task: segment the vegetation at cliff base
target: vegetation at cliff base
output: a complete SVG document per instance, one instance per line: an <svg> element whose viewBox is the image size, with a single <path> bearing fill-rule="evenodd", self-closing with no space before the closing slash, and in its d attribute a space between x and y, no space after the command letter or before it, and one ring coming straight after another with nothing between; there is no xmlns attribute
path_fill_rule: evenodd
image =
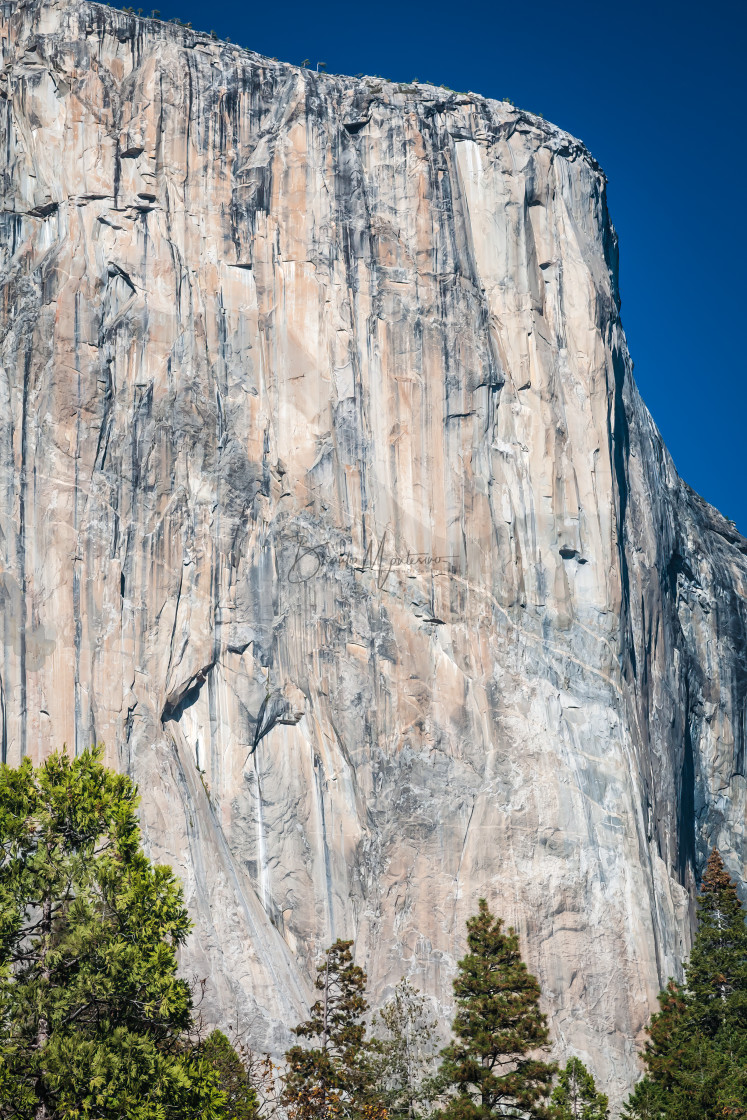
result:
<svg viewBox="0 0 747 1120"><path fill-rule="evenodd" d="M35 768L27 758L17 769L0 766L0 1120L494 1120L609 1120L608 1100L580 1059L573 1055L562 1070L542 1056L550 1040L537 981L522 961L517 933L492 914L484 899L467 923L467 950L453 982L456 1005L451 1041L443 1050L441 1032L425 995L403 979L379 1012L368 1018L367 975L354 959L352 940L338 940L325 952L315 978L316 998L280 1068L217 1030L203 1037L192 986L178 975L177 952L191 929L180 886L170 868L152 864L143 853L137 817L137 789L129 779L102 766L100 750L92 749L73 759L60 752ZM718 851L709 857L698 900L696 935L683 983L671 980L660 996L642 1058L647 1070L623 1109L623 1120L747 1120L747 931L744 908Z"/></svg>
<svg viewBox="0 0 747 1120"><path fill-rule="evenodd" d="M215 1072L219 1086L226 1098L225 1105L226 1114L233 1120L255 1120L259 1117L260 1103L246 1062L239 1054L224 1033L216 1029L210 1033L200 1048L200 1053L209 1068Z"/></svg>
<svg viewBox="0 0 747 1120"><path fill-rule="evenodd" d="M485 1120L498 1116L543 1117L547 1114L543 1103L549 1095L557 1067L538 1058L537 1053L549 1042L546 1020L539 1007L540 989L537 980L530 974L521 958L517 933L511 928L504 932L502 919L493 917L485 900L480 899L478 914L467 921L469 953L459 962L454 984L457 1012L451 1028L456 1040L444 1051L441 1073L454 1095L439 1115L445 1120Z"/></svg>
<svg viewBox="0 0 747 1120"><path fill-rule="evenodd" d="M141 851L136 789L128 778L103 767L98 750L88 750L72 761L64 754L55 754L36 770L27 758L18 769L0 768L0 1116L9 1120L30 1120L126 1117L135 1120L218 1120L226 1115L226 1096L214 1067L191 1043L193 1000L189 985L177 976L176 952L191 928L180 888L170 868L152 865Z"/></svg>
<svg viewBox="0 0 747 1120"><path fill-rule="evenodd" d="M310 1018L295 1028L294 1032L298 1037L314 1040L313 1047L294 1046L286 1054L287 1070L282 1101L294 1120L330 1120L334 1117L345 1116L360 1120L387 1120L387 1112L375 1086L372 1067L367 1060L366 1029L363 1018L368 1006L365 999L366 976L362 969L354 964L351 949L353 942L338 940L327 951L317 973L315 984L319 997L310 1010Z"/></svg>
<svg viewBox="0 0 747 1120"><path fill-rule="evenodd" d="M609 1113L607 1096L597 1091L593 1077L578 1057L572 1057L560 1073L557 1086L552 1094L550 1112L552 1120L607 1120Z"/></svg>
<svg viewBox="0 0 747 1120"><path fill-rule="evenodd" d="M373 1037L370 1042L370 1062L374 1078L387 1111L388 1120L414 1120L431 1115L436 1102L443 1092L443 1080L437 1075L438 1057L440 1040L437 1020L431 1015L427 998L407 981L403 979L396 987L392 996L374 1018L372 1026Z"/></svg>
<svg viewBox="0 0 747 1120"><path fill-rule="evenodd" d="M287 1051L283 1101L292 1120L330 1120L338 1115L363 1120L487 1120L494 1117L550 1118L566 1120L560 1097L553 1113L546 1107L557 1067L537 1056L549 1041L545 1018L539 1008L540 987L522 960L515 930L505 930L481 899L478 913L467 921L469 953L460 963L454 986L458 1009L453 1024L454 1041L442 1051L440 1068L436 1070L437 1024L429 1015L425 998L405 980L398 985L393 996L374 1019L372 1036L367 1038L364 1020L366 974L352 962L352 942L337 941L327 952L315 978L319 997L308 1020L294 1029L297 1036L315 1041L313 1047L296 1046ZM596 1109L583 1120L606 1120L606 1098L591 1094ZM567 1081L585 1091L594 1083L579 1062L584 1078L571 1069Z"/></svg>
<svg viewBox="0 0 747 1120"><path fill-rule="evenodd" d="M672 980L659 996L660 1011L653 1016L648 1031L650 1037L642 1056L648 1072L629 1098L623 1116L628 1120L743 1120L747 1117L747 932L745 913L719 852L714 850L709 858L698 900L698 924L692 951L682 985Z"/></svg>

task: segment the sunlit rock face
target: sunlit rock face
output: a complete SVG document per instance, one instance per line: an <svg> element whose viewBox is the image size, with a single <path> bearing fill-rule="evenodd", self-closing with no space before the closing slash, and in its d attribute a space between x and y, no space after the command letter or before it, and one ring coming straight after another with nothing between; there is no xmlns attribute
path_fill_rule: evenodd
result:
<svg viewBox="0 0 747 1120"><path fill-rule="evenodd" d="M207 1014L246 1026L256 1046L281 1050L307 1002L316 956L335 936L354 937L376 1004L404 974L431 995L446 1024L466 918L480 896L520 930L525 956L541 982L557 1055L580 1054L616 1099L637 1076L636 1047L660 986L688 953L696 875L713 843L736 875L745 873L747 541L681 482L632 380L616 289L616 247L601 170L578 141L511 105L435 88L313 74L179 28L82 2L6 2L0 31L2 347L0 355L0 561L2 565L2 756L10 762L103 740L109 760L137 778L150 851L179 870L196 924L185 967L208 979Z"/></svg>

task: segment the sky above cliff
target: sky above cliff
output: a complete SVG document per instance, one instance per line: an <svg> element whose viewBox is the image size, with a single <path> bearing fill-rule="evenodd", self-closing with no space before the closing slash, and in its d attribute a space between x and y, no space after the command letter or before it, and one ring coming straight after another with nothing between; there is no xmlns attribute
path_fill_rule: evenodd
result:
<svg viewBox="0 0 747 1120"><path fill-rule="evenodd" d="M365 5L337 0L247 6L244 0L214 0L209 6L190 0L161 0L163 17L177 16L259 52L294 63L326 63L328 73L377 74L389 79L429 81L498 98L507 97L519 106L539 113L583 140L608 174L610 211L620 238L622 315L640 389L685 480L747 533L747 379L741 275L747 255L745 184L747 159L742 126L747 103L743 60L747 36L747 7L739 0L702 5L636 0L617 5L581 0L536 0L530 5L479 0L467 5L382 0Z"/></svg>

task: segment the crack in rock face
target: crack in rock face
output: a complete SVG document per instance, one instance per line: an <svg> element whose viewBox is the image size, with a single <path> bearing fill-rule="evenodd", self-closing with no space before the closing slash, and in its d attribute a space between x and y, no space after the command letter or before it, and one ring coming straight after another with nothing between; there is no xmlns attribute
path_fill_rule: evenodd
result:
<svg viewBox="0 0 747 1120"><path fill-rule="evenodd" d="M209 978L208 1017L242 1024L256 1048L282 1051L307 1004L317 954L337 936L353 937L376 1006L404 974L427 993L444 1025L452 1012L451 981L478 896L519 930L526 959L540 981L557 1057L578 1053L616 1102L638 1075L637 1049L659 988L689 952L697 874L715 843L735 876L745 878L747 687L747 540L680 480L635 387L619 314L616 243L600 168L576 139L515 107L433 87L316 75L179 28L76 0L6 3L1 32L0 372L1 754L9 763L103 740L109 760L138 781L149 854L176 867L196 924L184 967Z"/></svg>

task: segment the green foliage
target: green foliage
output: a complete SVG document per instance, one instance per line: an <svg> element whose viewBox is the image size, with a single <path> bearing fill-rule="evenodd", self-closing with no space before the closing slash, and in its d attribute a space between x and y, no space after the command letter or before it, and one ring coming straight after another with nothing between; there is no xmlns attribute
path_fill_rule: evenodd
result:
<svg viewBox="0 0 747 1120"><path fill-rule="evenodd" d="M374 1119L386 1116L372 1082L371 1066L368 1062L363 1016L368 1007L365 1000L366 973L354 964L351 949L353 942L338 940L326 952L324 961L319 967L315 984L320 997L311 1008L310 1019L293 1029L298 1037L317 1040L316 1047L293 1046L286 1054L287 1070L284 1077L283 1102L293 1120L327 1120L339 1116Z"/></svg>
<svg viewBox="0 0 747 1120"><path fill-rule="evenodd" d="M660 1011L651 1018L648 1043L642 1056L648 1072L629 1098L622 1115L629 1120L745 1120L747 1116L747 930L744 913L734 885L717 850L710 855L698 901L698 925L690 961L685 970L685 984L671 981L659 997Z"/></svg>
<svg viewBox="0 0 747 1120"><path fill-rule="evenodd" d="M686 973L686 986L698 1026L705 1034L714 1037L725 1028L747 1036L747 928L744 911L738 897L736 886L727 873L719 853L714 850L709 859L698 901L698 928Z"/></svg>
<svg viewBox="0 0 747 1120"><path fill-rule="evenodd" d="M457 1011L452 1027L457 1040L443 1051L442 1076L456 1094L440 1114L443 1120L485 1120L498 1116L545 1117L544 1105L557 1067L540 1060L534 1055L547 1044L548 1036L545 1017L539 1009L540 987L521 959L518 937L513 929L503 932L503 922L491 914L485 900L480 899L478 914L467 921L469 954L459 963L459 970L454 983Z"/></svg>
<svg viewBox="0 0 747 1120"><path fill-rule="evenodd" d="M220 1088L226 1096L228 1114L232 1120L257 1120L259 1113L258 1099L245 1064L226 1036L220 1030L214 1030L202 1044L201 1053L208 1066L215 1071Z"/></svg>
<svg viewBox="0 0 747 1120"><path fill-rule="evenodd" d="M550 1113L553 1120L607 1120L609 1113L607 1096L597 1092L594 1079L579 1058L573 1056L560 1073L557 1085L552 1095Z"/></svg>
<svg viewBox="0 0 747 1120"><path fill-rule="evenodd" d="M99 750L87 751L73 761L59 753L35 770L27 758L18 769L0 769L0 1118L71 1120L125 1118L133 1120L211 1120L225 1115L225 1099L214 1072L189 1044L193 999L188 984L177 976L176 948L184 942L190 926L179 886L169 867L153 866L142 853L136 813L137 792L130 780L101 766Z"/></svg>
<svg viewBox="0 0 747 1120"><path fill-rule="evenodd" d="M372 1027L373 1037L370 1044L372 1081L380 1087L381 1099L387 1110L389 1120L407 1120L427 1116L433 1103L442 1092L443 1086L436 1074L438 1047L437 1023L429 1014L426 998L404 978L397 986L393 996L375 1016Z"/></svg>

